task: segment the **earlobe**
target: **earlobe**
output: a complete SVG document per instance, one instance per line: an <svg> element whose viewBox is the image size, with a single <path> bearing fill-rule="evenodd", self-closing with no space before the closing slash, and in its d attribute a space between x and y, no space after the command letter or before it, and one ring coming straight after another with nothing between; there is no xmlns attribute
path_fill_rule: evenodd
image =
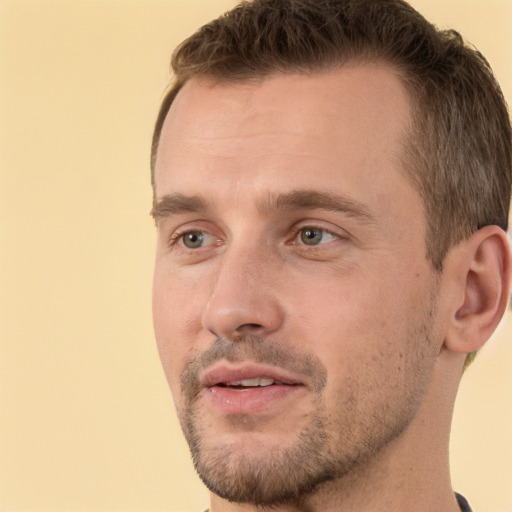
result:
<svg viewBox="0 0 512 512"><path fill-rule="evenodd" d="M507 306L510 295L512 274L511 269L512 265L510 247L506 233L497 226L486 226L476 232L458 247L455 261L450 262L459 274L458 282L460 287L459 304L455 304L450 327L445 340L445 347L453 352L468 353L476 351L488 340L500 321Z"/></svg>

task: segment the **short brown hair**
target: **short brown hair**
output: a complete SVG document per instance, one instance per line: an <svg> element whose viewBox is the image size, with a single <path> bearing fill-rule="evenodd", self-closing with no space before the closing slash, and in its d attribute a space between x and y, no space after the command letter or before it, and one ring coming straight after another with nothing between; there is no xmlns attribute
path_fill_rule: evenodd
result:
<svg viewBox="0 0 512 512"><path fill-rule="evenodd" d="M305 73L320 72L350 62L385 62L396 71L409 91L413 106L413 126L403 157L405 172L423 199L427 222L426 248L428 258L436 270L441 271L445 255L450 248L483 226L495 224L507 230L512 178L512 141L510 122L504 98L488 63L479 52L465 44L458 32L438 30L403 0L255 0L243 2L222 16L202 27L175 50L171 61L174 79L163 100L154 130L151 162L153 190L155 190L154 169L161 129L170 106L183 85L192 78L229 82L263 78L274 73Z"/></svg>

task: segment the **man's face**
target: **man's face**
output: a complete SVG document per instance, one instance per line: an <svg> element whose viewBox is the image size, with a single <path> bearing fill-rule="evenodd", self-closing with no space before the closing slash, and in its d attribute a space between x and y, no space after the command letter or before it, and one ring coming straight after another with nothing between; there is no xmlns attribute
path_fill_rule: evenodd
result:
<svg viewBox="0 0 512 512"><path fill-rule="evenodd" d="M352 66L313 76L275 75L259 83L216 84L192 81L179 93L164 123L156 166L158 241L154 282L154 325L161 359L199 475L216 494L234 501L264 504L281 503L314 491L321 483L347 475L378 457L388 446L399 443L422 404L441 342L436 325L436 277L425 257L425 222L421 200L404 176L401 160L409 125L409 99L398 78L384 66Z"/></svg>

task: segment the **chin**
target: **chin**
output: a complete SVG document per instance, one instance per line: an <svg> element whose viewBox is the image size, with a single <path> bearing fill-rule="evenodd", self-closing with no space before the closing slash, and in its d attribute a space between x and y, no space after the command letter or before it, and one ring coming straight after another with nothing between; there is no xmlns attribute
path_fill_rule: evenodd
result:
<svg viewBox="0 0 512 512"><path fill-rule="evenodd" d="M212 443L200 438L187 438L191 447L194 464L199 475L209 490L222 498L234 502L268 506L294 502L307 495L311 495L322 483L332 480L340 474L339 464L334 463L327 455L329 440L323 431L322 425L314 422L300 434L288 435L282 443L273 436L254 433L235 434L230 441Z"/></svg>

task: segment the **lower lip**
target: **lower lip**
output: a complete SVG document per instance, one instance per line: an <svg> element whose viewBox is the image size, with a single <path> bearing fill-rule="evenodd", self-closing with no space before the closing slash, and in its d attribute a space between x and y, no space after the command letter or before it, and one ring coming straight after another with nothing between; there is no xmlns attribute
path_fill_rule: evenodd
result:
<svg viewBox="0 0 512 512"><path fill-rule="evenodd" d="M296 385L270 385L272 386L250 388L246 389L234 389L226 387L215 386L208 388L208 392L212 406L218 411L224 414L249 414L259 412L301 390L304 386Z"/></svg>

